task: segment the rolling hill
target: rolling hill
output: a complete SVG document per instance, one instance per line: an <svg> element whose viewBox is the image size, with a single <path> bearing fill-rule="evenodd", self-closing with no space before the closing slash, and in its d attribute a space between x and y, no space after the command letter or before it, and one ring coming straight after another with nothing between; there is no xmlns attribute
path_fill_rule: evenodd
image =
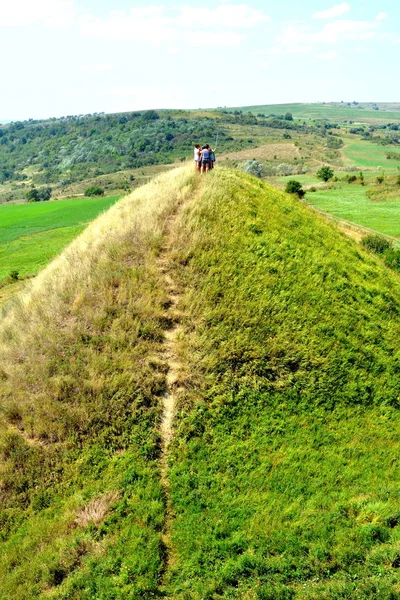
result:
<svg viewBox="0 0 400 600"><path fill-rule="evenodd" d="M0 599L95 600L150 598L191 599L333 600L340 598L389 600L400 597L399 399L400 277L297 199L237 170L218 169L204 177L185 167L167 172L123 199L98 218L7 307L0 328L0 502Z"/></svg>

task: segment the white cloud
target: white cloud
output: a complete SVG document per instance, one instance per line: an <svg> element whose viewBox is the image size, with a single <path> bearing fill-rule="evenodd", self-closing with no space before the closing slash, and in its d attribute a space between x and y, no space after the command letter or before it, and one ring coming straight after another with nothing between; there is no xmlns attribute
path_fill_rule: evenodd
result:
<svg viewBox="0 0 400 600"><path fill-rule="evenodd" d="M182 106L182 97L184 97L187 91L183 86L169 86L163 87L151 86L131 87L119 87L105 88L103 91L104 96L112 99L112 106L115 106L115 112L121 112L133 110L162 108L167 106L171 108L173 106L178 107Z"/></svg>
<svg viewBox="0 0 400 600"><path fill-rule="evenodd" d="M324 11L320 11L316 12L313 16L314 19L328 19L340 17L350 11L350 5L346 2L342 3L334 6Z"/></svg>
<svg viewBox="0 0 400 600"><path fill-rule="evenodd" d="M318 54L317 57L318 58L324 60L332 60L336 58L337 58L338 54L337 51L332 50L327 52Z"/></svg>
<svg viewBox="0 0 400 600"><path fill-rule="evenodd" d="M270 56L274 56L296 54L304 54L308 53L312 51L312 46L308 45L294 44L291 45L281 44L282 45L270 47L267 53Z"/></svg>
<svg viewBox="0 0 400 600"><path fill-rule="evenodd" d="M225 4L212 9L200 7L182 6L175 9L168 9L162 5L132 8L128 11L116 11L110 12L107 18L101 19L90 15L81 20L81 32L84 36L119 41L131 41L146 42L157 46L164 42L178 43L183 42L193 46L208 44L215 46L232 46L240 44L248 36L237 31L256 27L269 21L269 17L260 10L252 8L246 4L235 5Z"/></svg>
<svg viewBox="0 0 400 600"><path fill-rule="evenodd" d="M261 64L261 67L264 69L268 69L270 67L270 63L269 62L265 62Z"/></svg>
<svg viewBox="0 0 400 600"><path fill-rule="evenodd" d="M376 21L382 21L387 19L388 15L388 13L383 12L379 12L376 18Z"/></svg>
<svg viewBox="0 0 400 600"><path fill-rule="evenodd" d="M229 31L215 32L209 32L199 31L183 35L188 44L195 47L208 46L237 46L248 37L246 34L240 34L236 32Z"/></svg>
<svg viewBox="0 0 400 600"><path fill-rule="evenodd" d="M254 27L261 23L269 22L271 19L260 10L252 8L245 4L238 5L226 4L213 9L198 7L182 6L181 13L174 22L184 27L194 27L199 28L204 27L208 29L212 27L219 27L233 29L241 29Z"/></svg>
<svg viewBox="0 0 400 600"><path fill-rule="evenodd" d="M74 2L66 0L4 0L0 2L0 28L7 27L27 27L39 25L52 28L65 27L69 26L74 20L77 13Z"/></svg>
<svg viewBox="0 0 400 600"><path fill-rule="evenodd" d="M321 30L315 31L310 27L305 25L297 26L290 26L284 29L281 34L277 39L279 46L287 48L301 46L307 46L319 44L332 44L348 40L366 40L375 37L377 24L378 23L365 21L343 20L336 20L323 26Z"/></svg>
<svg viewBox="0 0 400 600"><path fill-rule="evenodd" d="M177 41L178 37L178 32L171 19L166 16L164 6L150 6L145 8L141 7L137 8L133 8L127 13L123 11L116 11L110 12L107 19L102 19L91 16L87 16L81 23L81 33L86 36L96 37L109 40L122 41L144 41L158 44L163 41Z"/></svg>
<svg viewBox="0 0 400 600"><path fill-rule="evenodd" d="M113 66L111 63L100 63L98 64L88 64L83 66L82 69L84 72L93 73L101 73L106 72L112 70Z"/></svg>

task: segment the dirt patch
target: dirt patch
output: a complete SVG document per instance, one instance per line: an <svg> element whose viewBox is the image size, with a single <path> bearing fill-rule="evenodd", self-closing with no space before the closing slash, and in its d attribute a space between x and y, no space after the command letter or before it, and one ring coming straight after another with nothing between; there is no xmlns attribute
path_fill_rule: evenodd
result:
<svg viewBox="0 0 400 600"><path fill-rule="evenodd" d="M286 143L279 143L275 144L269 144L254 148L240 151L222 154L217 158L222 159L242 160L253 159L261 161L267 161L277 159L284 161L288 161L300 156L299 149L294 144Z"/></svg>

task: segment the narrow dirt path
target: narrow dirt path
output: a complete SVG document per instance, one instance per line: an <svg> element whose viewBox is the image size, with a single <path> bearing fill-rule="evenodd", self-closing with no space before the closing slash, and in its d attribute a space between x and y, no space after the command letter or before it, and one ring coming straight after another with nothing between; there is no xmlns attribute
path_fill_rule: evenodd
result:
<svg viewBox="0 0 400 600"><path fill-rule="evenodd" d="M161 454L161 480L166 502L166 513L163 530L164 558L164 567L160 587L165 588L165 575L174 562L174 551L171 541L171 527L173 518L170 494L170 485L168 473L169 445L173 437L173 424L178 396L183 389L181 383L183 368L178 351L179 339L183 332L182 321L182 314L179 310L179 303L180 297L179 290L173 278L171 265L172 233L175 221L180 208L179 205L173 215L165 222L165 242L158 260L158 267L163 277L168 299L165 308L165 322L168 323L164 331L164 342L162 352L160 357L167 369L166 380L166 390L163 396L163 408L160 431L162 445Z"/></svg>

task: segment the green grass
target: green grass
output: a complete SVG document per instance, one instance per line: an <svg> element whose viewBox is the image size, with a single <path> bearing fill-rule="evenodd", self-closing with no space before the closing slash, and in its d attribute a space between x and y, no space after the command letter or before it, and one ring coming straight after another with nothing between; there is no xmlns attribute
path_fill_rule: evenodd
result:
<svg viewBox="0 0 400 600"><path fill-rule="evenodd" d="M192 169L172 178L173 186L164 179L123 200L87 228L84 233L36 278L33 288L4 312L0 330L0 600L52 599L57 600L101 600L157 597L164 567L164 547L162 536L165 518L165 495L160 478L160 440L159 429L166 370L161 353L165 325L164 310L168 297L157 261L163 239L163 229L177 202L194 193Z"/></svg>
<svg viewBox="0 0 400 600"><path fill-rule="evenodd" d="M123 600L166 598L176 600L394 600L400 596L400 421L398 417L400 392L400 278L303 203L239 171L219 169L199 179L190 169L174 171L136 192L94 223L37 280L33 292L8 310L0 330L0 599ZM182 331L178 338L180 369L178 404L168 469L171 505L166 518L166 498L160 476L160 415L168 368L163 341L170 295L160 259L166 222L171 229L173 279ZM166 522L170 530L172 549L167 557L163 538Z"/></svg>
<svg viewBox="0 0 400 600"><path fill-rule="evenodd" d="M345 219L385 234L400 238L400 189L398 199L394 199L385 201L373 201L368 198L367 193L368 188L357 185L335 184L335 189L318 190L313 193L308 193L306 197L307 201L318 208L337 217Z"/></svg>
<svg viewBox="0 0 400 600"><path fill-rule="evenodd" d="M169 597L182 600L247 599L282 600L395 599L400 592L397 564L400 560L399 418L398 338L400 325L399 278L299 202L254 179L234 172L214 173L205 181L200 200L194 199L182 218L176 257L176 273L187 292L180 308L188 315L184 355L189 363L190 382L180 407L170 466L171 487L175 516L172 532L177 555L168 574Z"/></svg>
<svg viewBox="0 0 400 600"><path fill-rule="evenodd" d="M114 196L103 198L87 198L76 200L64 200L42 203L10 205L0 205L0 281L8 276L11 271L17 270L21 276L35 274L80 233L85 228L86 224L117 201L120 196Z"/></svg>
<svg viewBox="0 0 400 600"><path fill-rule="evenodd" d="M234 107L234 109L243 110L245 113L250 111L256 114L260 112L266 114L284 114L289 111L295 117L301 119L328 119L341 121L346 120L357 120L358 122L373 121L396 121L400 120L400 113L397 105L397 110L381 110L377 111L369 109L361 109L356 107L352 107L324 104L306 104L290 104L260 105L245 107Z"/></svg>
<svg viewBox="0 0 400 600"><path fill-rule="evenodd" d="M49 230L84 224L95 218L99 213L107 209L118 200L119 196L101 198L86 198L24 204L6 205L0 205L0 244L14 240L18 238Z"/></svg>
<svg viewBox="0 0 400 600"><path fill-rule="evenodd" d="M357 165L361 168L365 167L372 168L382 167L385 170L398 171L399 162L392 159L387 159L386 154L388 152L400 152L399 150L390 146L381 146L360 140L356 142L345 145L342 151L349 163Z"/></svg>

